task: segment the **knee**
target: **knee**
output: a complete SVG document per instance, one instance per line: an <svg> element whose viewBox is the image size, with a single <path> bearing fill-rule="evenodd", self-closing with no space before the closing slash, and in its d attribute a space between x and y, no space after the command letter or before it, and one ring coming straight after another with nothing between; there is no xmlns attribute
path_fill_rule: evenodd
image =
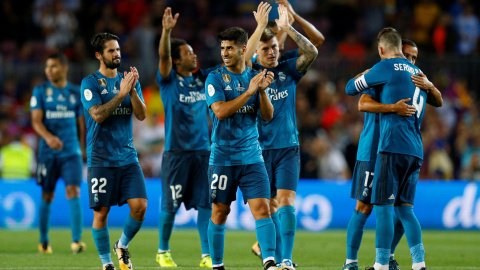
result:
<svg viewBox="0 0 480 270"><path fill-rule="evenodd" d="M131 209L132 214L138 217L144 217L144 216L146 212L147 206L147 202L146 200L142 200L142 201L135 204Z"/></svg>
<svg viewBox="0 0 480 270"><path fill-rule="evenodd" d="M290 196L284 196L280 198L279 199L279 203L280 207L289 206L294 206L295 204L295 198Z"/></svg>
<svg viewBox="0 0 480 270"><path fill-rule="evenodd" d="M367 204L361 204L363 205L358 205L356 209L358 211L366 215L370 215L373 209L373 205Z"/></svg>
<svg viewBox="0 0 480 270"><path fill-rule="evenodd" d="M252 213L253 215L256 220L270 217L270 208L268 203L264 203L266 204L261 204L256 207L254 208L256 209L252 209Z"/></svg>
<svg viewBox="0 0 480 270"><path fill-rule="evenodd" d="M42 200L43 200L48 203L51 203L53 201L54 197L54 193L42 193Z"/></svg>
<svg viewBox="0 0 480 270"><path fill-rule="evenodd" d="M70 185L66 187L66 195L67 199L71 199L73 198L80 197L80 186Z"/></svg>
<svg viewBox="0 0 480 270"><path fill-rule="evenodd" d="M216 209L212 209L212 215L211 219L213 223L218 225L227 223L226 222L226 220L230 212L230 208L217 208L213 207Z"/></svg>
<svg viewBox="0 0 480 270"><path fill-rule="evenodd" d="M276 213L278 211L279 207L279 203L277 199L277 197L273 197L272 199L271 197L270 204L270 209L271 213Z"/></svg>
<svg viewBox="0 0 480 270"><path fill-rule="evenodd" d="M105 222L107 220L109 211L107 210L109 209L99 208L95 208L94 211L94 220L100 221L101 222Z"/></svg>

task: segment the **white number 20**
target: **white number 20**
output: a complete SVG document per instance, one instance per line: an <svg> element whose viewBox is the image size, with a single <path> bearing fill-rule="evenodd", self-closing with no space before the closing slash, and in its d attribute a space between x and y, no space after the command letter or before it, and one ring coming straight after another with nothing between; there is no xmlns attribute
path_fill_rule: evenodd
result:
<svg viewBox="0 0 480 270"><path fill-rule="evenodd" d="M228 179L226 175L220 175L220 178L217 174L213 174L213 179L211 185L211 189L213 190L217 189L217 187L216 185L218 181L218 189L223 190L225 190L227 186L227 183Z"/></svg>
<svg viewBox="0 0 480 270"><path fill-rule="evenodd" d="M107 183L107 179L105 178L101 178L98 180L97 178L93 178L91 179L92 185L92 194L99 193L106 193L106 190L103 188L105 187ZM97 191L96 188L99 183L100 181L100 185L99 186Z"/></svg>
<svg viewBox="0 0 480 270"><path fill-rule="evenodd" d="M420 95L420 88L416 87L413 98L412 104L416 109L416 113L418 119L421 115L423 109L424 103L424 97Z"/></svg>

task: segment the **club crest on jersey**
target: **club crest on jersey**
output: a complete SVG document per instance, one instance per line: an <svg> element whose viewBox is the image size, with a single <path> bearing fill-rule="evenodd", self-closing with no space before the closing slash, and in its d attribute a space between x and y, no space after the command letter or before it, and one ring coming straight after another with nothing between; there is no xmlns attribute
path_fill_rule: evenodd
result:
<svg viewBox="0 0 480 270"><path fill-rule="evenodd" d="M99 81L98 82L101 87L106 87L107 85L106 79L102 78L97 80Z"/></svg>
<svg viewBox="0 0 480 270"><path fill-rule="evenodd" d="M66 100L64 96L61 94L57 97L57 101L65 101Z"/></svg>
<svg viewBox="0 0 480 270"><path fill-rule="evenodd" d="M52 96L53 94L53 89L49 87L49 88L46 89L45 92L47 96L46 102L52 102L53 100Z"/></svg>
<svg viewBox="0 0 480 270"><path fill-rule="evenodd" d="M222 74L222 77L225 83L227 83L227 84L231 82L231 78L229 74Z"/></svg>
<svg viewBox="0 0 480 270"><path fill-rule="evenodd" d="M116 86L113 87L115 88L111 91L115 94L119 93L119 91L116 87Z"/></svg>
<svg viewBox="0 0 480 270"><path fill-rule="evenodd" d="M279 72L278 75L280 81L284 81L286 79L286 75L282 72Z"/></svg>

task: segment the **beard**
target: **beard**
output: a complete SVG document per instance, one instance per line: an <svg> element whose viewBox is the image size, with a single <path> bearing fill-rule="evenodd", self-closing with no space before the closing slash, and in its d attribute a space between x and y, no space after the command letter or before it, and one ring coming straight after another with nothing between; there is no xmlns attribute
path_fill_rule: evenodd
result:
<svg viewBox="0 0 480 270"><path fill-rule="evenodd" d="M110 61L109 61L102 56L103 61L105 65L108 69L117 69L121 64L121 57L118 57ZM116 63L113 61L117 59L120 60L118 63Z"/></svg>

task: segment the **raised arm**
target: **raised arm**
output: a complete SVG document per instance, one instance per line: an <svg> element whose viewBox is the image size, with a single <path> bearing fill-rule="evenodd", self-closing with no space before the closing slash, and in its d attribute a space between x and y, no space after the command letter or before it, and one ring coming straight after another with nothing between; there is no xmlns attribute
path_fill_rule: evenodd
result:
<svg viewBox="0 0 480 270"><path fill-rule="evenodd" d="M443 106L443 100L441 92L430 82L425 74L421 73L419 73L417 77L417 75L412 75L412 82L418 87L423 90L427 92L427 103L435 107L439 107Z"/></svg>
<svg viewBox="0 0 480 270"><path fill-rule="evenodd" d="M284 5L279 5L278 9L279 17L276 21L279 28L284 30L295 42L299 48L303 51L303 54L297 59L296 66L298 72L303 73L307 71L310 66L317 56L318 52L315 46L305 37L299 33L290 25L288 21L288 16L287 9Z"/></svg>
<svg viewBox="0 0 480 270"><path fill-rule="evenodd" d="M300 26L304 31L306 35L313 45L318 48L319 46L323 44L325 38L321 32L312 24L306 20L296 13L290 3L286 0L276 0L276 3L284 5L288 10L289 14L290 14L294 17L293 18ZM302 52L301 50L300 55Z"/></svg>
<svg viewBox="0 0 480 270"><path fill-rule="evenodd" d="M159 63L159 67L160 75L164 78L168 77L172 68L172 63L170 41L171 32L176 24L179 15L177 12L174 17L172 17L171 8L167 7L163 16L162 24L163 28L159 45L159 54L160 58Z"/></svg>
<svg viewBox="0 0 480 270"><path fill-rule="evenodd" d="M130 67L132 73L133 73L134 77L134 81L132 85L132 88L129 94L130 96L131 101L134 115L138 120L143 121L146 117L146 107L145 103L141 100L135 87L137 84L139 78L139 74L136 68L134 67Z"/></svg>
<svg viewBox="0 0 480 270"><path fill-rule="evenodd" d="M266 73L266 69L251 79L248 90L236 98L232 100L228 101L219 101L215 102L210 106L216 116L219 120L223 120L234 114L236 112L243 106L244 106L249 99L258 91L259 85Z"/></svg>
<svg viewBox="0 0 480 270"><path fill-rule="evenodd" d="M120 90L111 100L106 103L101 105L99 104L92 106L88 111L91 116L96 123L101 123L110 116L113 112L130 92L132 88L134 80L134 76L132 72L129 72L121 82L120 86Z"/></svg>
<svg viewBox="0 0 480 270"><path fill-rule="evenodd" d="M257 26L254 32L248 40L247 47L245 55L245 59L247 66L252 67L252 63L251 59L259 45L260 39L263 32L267 25L268 21L268 15L271 9L271 5L266 2L261 2L258 7L256 13L254 10L253 12L255 19L257 22Z"/></svg>
<svg viewBox="0 0 480 270"><path fill-rule="evenodd" d="M62 150L63 148L63 143L59 138L48 131L44 125L42 121L43 121L43 115L44 111L40 109L34 109L32 110L31 111L31 116L32 126L36 133L43 138L49 147L56 150Z"/></svg>
<svg viewBox="0 0 480 270"><path fill-rule="evenodd" d="M260 110L260 114L265 121L270 121L273 117L274 109L273 105L267 95L266 90L270 85L272 82L274 78L274 76L273 72L268 72L267 71L266 76L262 76L259 85ZM264 74L265 70L260 74Z"/></svg>
<svg viewBox="0 0 480 270"><path fill-rule="evenodd" d="M406 103L411 100L410 98L406 99L402 99L395 104L384 104L377 101L370 95L365 93L361 95L358 105L359 111L373 113L395 113L401 116L406 116L406 117L414 115L416 111L415 107Z"/></svg>

